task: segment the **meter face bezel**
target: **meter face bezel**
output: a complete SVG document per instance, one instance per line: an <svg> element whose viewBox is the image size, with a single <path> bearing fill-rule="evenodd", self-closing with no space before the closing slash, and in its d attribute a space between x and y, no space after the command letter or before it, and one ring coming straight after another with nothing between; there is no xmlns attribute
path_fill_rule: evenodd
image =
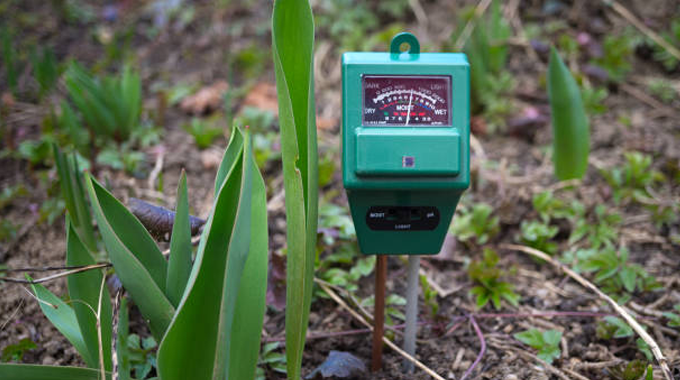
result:
<svg viewBox="0 0 680 380"><path fill-rule="evenodd" d="M362 127L432 127L436 128L452 126L452 75L396 75L370 74L361 74L361 117ZM395 121L373 120L367 120L367 97L369 92L375 93L375 88L367 88L366 80L387 81L390 87L378 87L379 91L385 88L397 87L405 87L403 91L411 90L407 99L405 94L399 94L401 104L396 104L397 107L407 105L407 110L398 110L385 111L395 113L384 117L392 117ZM437 115L436 111L445 110L446 116ZM441 107L435 109L434 105L438 102L444 103ZM434 85L444 86L433 90ZM421 108L419 112L414 111L416 107ZM375 108L376 116L378 113L378 107ZM429 120L423 121L425 115ZM390 81L398 82L390 85ZM413 92L417 87L419 91Z"/></svg>

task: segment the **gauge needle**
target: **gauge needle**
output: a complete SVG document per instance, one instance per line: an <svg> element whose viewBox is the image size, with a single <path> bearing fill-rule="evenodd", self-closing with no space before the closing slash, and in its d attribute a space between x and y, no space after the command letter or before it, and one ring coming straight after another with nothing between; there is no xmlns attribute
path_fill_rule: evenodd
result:
<svg viewBox="0 0 680 380"><path fill-rule="evenodd" d="M409 122L410 116L410 112L412 101L413 90L411 90L409 99L409 103L407 109L407 118L405 124L405 126L407 126Z"/></svg>

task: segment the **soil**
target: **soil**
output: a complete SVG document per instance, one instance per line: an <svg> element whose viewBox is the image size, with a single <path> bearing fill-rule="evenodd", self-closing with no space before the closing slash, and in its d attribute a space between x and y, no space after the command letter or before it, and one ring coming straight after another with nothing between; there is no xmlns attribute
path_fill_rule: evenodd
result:
<svg viewBox="0 0 680 380"><path fill-rule="evenodd" d="M160 144L142 149L147 158L143 168L135 175L100 167L96 173L123 202L134 196L172 209L180 171L186 169L192 214L206 218L212 205L214 175L229 137L220 137L209 149L199 150L182 127L194 117L176 105L164 105L154 89L189 83L201 88L227 78L231 89L242 89L245 94L274 84L274 72L269 56L261 73L248 78L247 67L227 64L239 50L258 45L269 52L271 2L255 0L217 6L211 1L191 1L192 17L185 26L178 16L159 30L152 30L152 15L144 3L128 0L90 6L94 18L86 22L65 22L51 1L9 1L0 11L0 18L21 31L16 40L25 47L34 41L53 46L59 61L75 58L89 67L110 53L96 38L118 33L129 33L129 48L143 79L147 117L160 127ZM488 202L500 220L500 232L485 247L496 249L520 299L519 307L503 304L502 316L476 318L487 349L468 379L554 379L559 378L531 357L537 352L513 338L513 334L534 327L562 331L561 357L552 364L561 372L574 371L589 379L611 379L611 363L645 359L632 338L600 340L595 333L600 318L582 316L539 318L519 317L515 314L560 311L613 313L598 297L548 265L541 264L523 254L499 247L504 243L515 243L521 221L536 218L531 197L556 185L546 148L552 142L549 120L493 132L485 131L486 121L479 114L473 118L473 131L480 144L472 150L472 181L463 203ZM645 208L635 203L616 204L601 171L624 165L624 152L637 151L653 156L653 168L662 172L668 179L654 188L654 198L671 202L678 211L680 189L677 179L680 168L680 70L667 71L643 52L635 51L628 80L620 85L609 85L605 113L591 118L591 165L579 187L554 192L563 198L580 200L589 210L602 203L623 217L615 245L629 249L630 261L640 265L662 285L661 290L635 293L627 306L640 305L642 319L680 380L680 330L667 327L661 314L680 304L680 248L671 237L680 233L679 219L655 226ZM482 343L468 319L449 332L458 317L496 312L490 305L479 312L469 291L474 286L465 271L470 261L481 259L482 247L463 243L449 236L440 255L424 258L422 268L439 287L452 290L444 297L438 296L439 312L432 317L421 295L417 358L445 379L459 379L477 357ZM0 244L0 265L12 269L64 265L65 236L63 216L49 223L39 216L40 205L54 197L56 174L50 163L33 165L19 158L0 156L0 188L23 184L29 192L0 210L0 218L19 226L20 234ZM72 347L42 314L28 286L0 281L0 350L29 337L38 347L25 353L22 362L61 365L85 365ZM351 330L366 328L332 300L317 297L311 307L309 333L326 336L307 341L303 361L303 375L321 365L331 350L348 352L370 365L372 337L368 333L342 335ZM340 105L340 46L325 29L320 27L316 42L316 91L320 151L339 163ZM616 13L595 1L521 1L515 16L525 24L565 20L569 34L584 32L601 41L607 33L633 27ZM66 92L60 84L54 96L38 104L27 64L19 76L20 92L0 117L7 117L0 148L40 136L42 119ZM511 45L508 67L518 84L512 95L517 105L513 120L530 106L547 116L549 108L543 85L548 56L537 49L537 58L527 53L528 43L519 40ZM422 46L450 49L452 25L461 6L478 3L450 4L446 1L420 0L430 22L424 26L408 7L401 22L420 37ZM285 247L285 215L280 198L283 186L280 163L271 160L262 169L268 188L271 255L279 255ZM632 0L620 2L653 29L663 30L677 12L677 1L647 2ZM403 372L403 358L385 346L382 371L357 375L361 379L430 379L423 371ZM389 256L387 294L405 294L405 259ZM661 78L675 88L675 100L665 105L650 97L644 79ZM348 207L338 163L330 183L321 190L324 201ZM284 311L269 307L265 321L266 338L282 337L284 330ZM162 154L162 192L149 186L147 177ZM357 297L371 297L374 278L372 274L360 279ZM562 253L568 249L569 223L565 221L556 240ZM62 278L44 284L57 295L66 294L66 280ZM132 331L147 336L140 315L133 311ZM7 93L4 70L0 70L0 93ZM246 102L240 97L229 111L238 112ZM286 378L267 367L267 379ZM34 279L55 273L28 271ZM396 20L380 19L379 31ZM103 15L115 9L115 19L106 21ZM205 112L224 116L221 102L218 109ZM105 70L113 70L121 64L114 60ZM335 248L325 247L321 261ZM663 378L655 361L655 379ZM21 272L7 272L8 277L22 277ZM263 99L254 106L269 107ZM399 332L392 338L400 345ZM556 14L545 10L557 6Z"/></svg>

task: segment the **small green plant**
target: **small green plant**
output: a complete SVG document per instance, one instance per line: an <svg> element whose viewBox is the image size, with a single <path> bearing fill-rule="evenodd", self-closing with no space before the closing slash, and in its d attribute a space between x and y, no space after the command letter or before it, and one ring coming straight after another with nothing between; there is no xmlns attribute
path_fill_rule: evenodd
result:
<svg viewBox="0 0 680 380"><path fill-rule="evenodd" d="M125 66L120 76L109 76L101 78L94 77L78 64L73 62L66 71L65 83L69 96L82 115L85 122L92 132L98 136L106 136L120 143L126 141L139 126L142 107L142 98L141 81L139 75L128 66Z"/></svg>
<svg viewBox="0 0 680 380"><path fill-rule="evenodd" d="M2 350L1 361L6 363L11 362L21 362L26 352L37 348L36 343L29 338L23 338L17 343L8 345Z"/></svg>
<svg viewBox="0 0 680 380"><path fill-rule="evenodd" d="M618 226L622 221L622 217L617 213L608 211L607 206L601 204L596 206L593 213L593 222L589 221L586 208L580 202L574 201L571 206L571 219L573 227L571 234L568 240L568 244L571 245L576 243L585 237L590 245L594 249L598 249L603 246L608 247L612 247L618 236Z"/></svg>
<svg viewBox="0 0 680 380"><path fill-rule="evenodd" d="M653 56L655 60L662 63L666 70L671 71L675 69L680 62L676 57L671 54L663 47L653 42ZM662 32L662 37L670 44L677 47L680 46L680 18L676 17L671 21L669 30L663 33Z"/></svg>
<svg viewBox="0 0 680 380"><path fill-rule="evenodd" d="M18 185L8 186L4 187L0 193L0 210L4 209L5 207L9 205L18 198L24 197L29 194L27 188L22 184L16 184Z"/></svg>
<svg viewBox="0 0 680 380"><path fill-rule="evenodd" d="M620 35L607 35L604 40L603 45L603 55L595 59L594 63L604 69L608 74L610 79L614 82L619 82L623 81L632 68L631 64L631 60L634 49L635 40L628 32Z"/></svg>
<svg viewBox="0 0 680 380"><path fill-rule="evenodd" d="M554 256L558 249L557 243L551 240L556 236L559 231L558 227L550 225L540 221L523 221L520 226L521 230L519 237L519 240L523 243L531 247L547 253Z"/></svg>
<svg viewBox="0 0 680 380"><path fill-rule="evenodd" d="M633 338L635 334L633 330L629 325L619 318L611 316L606 316L598 324L596 328L596 336L600 339L606 340L613 339ZM636 346L639 351L644 354L648 361L652 361L654 357L648 345L641 338L637 338L635 341Z"/></svg>
<svg viewBox="0 0 680 380"><path fill-rule="evenodd" d="M661 79L653 79L648 82L647 86L650 93L658 98L665 103L670 104L678 97L678 93L668 81Z"/></svg>
<svg viewBox="0 0 680 380"><path fill-rule="evenodd" d="M619 202L627 199L638 200L648 198L649 194L647 188L664 179L663 175L659 171L652 169L652 157L638 152L628 152L624 154L625 158L624 166L606 170L602 169L601 173L612 189L615 202Z"/></svg>
<svg viewBox="0 0 680 380"><path fill-rule="evenodd" d="M134 372L134 377L137 379L146 379L152 369L156 368L156 357L155 352L157 348L157 344L154 338L150 336L143 338L136 334L129 334L126 340L128 356L131 368Z"/></svg>
<svg viewBox="0 0 680 380"><path fill-rule="evenodd" d="M491 206L485 203L476 203L470 208L462 206L458 208L460 215L455 217L449 231L456 236L461 241L465 242L474 240L475 244L480 245L485 244L499 232L499 218L496 216L492 216L493 210Z"/></svg>
<svg viewBox="0 0 680 380"><path fill-rule="evenodd" d="M612 248L606 248L601 250L592 249L576 251L577 264L576 269L589 273L595 273L594 280L596 284L600 285L603 291L616 297L621 302L625 302L629 299L631 294L637 291L642 292L658 289L660 286L655 279L642 266L628 262L629 253L624 247L618 251Z"/></svg>
<svg viewBox="0 0 680 380"><path fill-rule="evenodd" d="M17 75L17 63L13 47L12 34L9 27L5 26L0 33L0 42L7 83L8 88L16 95L17 91L18 76Z"/></svg>
<svg viewBox="0 0 680 380"><path fill-rule="evenodd" d="M426 276L424 274L419 276L421 287L421 289L425 303L427 307L431 318L435 318L439 310L439 305L437 299L438 294L436 290L431 286Z"/></svg>
<svg viewBox="0 0 680 380"><path fill-rule="evenodd" d="M495 309L501 309L501 300L504 299L512 305L517 306L520 297L513 290L513 284L501 280L507 273L498 267L499 258L495 251L488 249L484 249L483 258L484 259L470 263L468 270L468 275L470 280L477 285L471 289L470 294L476 296L476 306L481 309L490 301L493 303Z"/></svg>
<svg viewBox="0 0 680 380"><path fill-rule="evenodd" d="M587 114L591 116L596 115L603 114L607 111L608 107L604 104L604 100L610 95L606 87L595 87L588 84L581 87L581 95L583 100L584 108Z"/></svg>
<svg viewBox="0 0 680 380"><path fill-rule="evenodd" d="M680 304L676 305L675 304L674 310L676 311L675 313L671 312L667 312L663 313L663 316L668 319L668 325L669 327L673 327L680 328Z"/></svg>
<svg viewBox="0 0 680 380"><path fill-rule="evenodd" d="M348 270L338 267L332 267L321 272L321 278L329 283L343 288L352 293L357 291L359 289L358 282L359 279L372 273L374 269L376 260L375 256L367 256L356 261L356 263ZM332 256L330 261L332 262L334 258Z"/></svg>
<svg viewBox="0 0 680 380"><path fill-rule="evenodd" d="M48 48L43 48L40 54L35 48L31 53L30 58L35 79L39 86L39 97L41 98L51 90L59 78L60 72L57 59L52 49Z"/></svg>
<svg viewBox="0 0 680 380"><path fill-rule="evenodd" d="M511 34L510 26L502 16L500 1L492 1L488 17L473 20L476 16L473 7L462 11L459 25L464 25L471 21L479 23L467 40L464 49L470 61L471 69L471 94L472 108L475 113L481 113L487 121L491 133L505 126L505 118L513 112L514 104L508 94L513 91L516 83L510 73L505 70L507 58L507 41ZM453 36L458 39L463 30L462 26Z"/></svg>
<svg viewBox="0 0 680 380"><path fill-rule="evenodd" d="M515 339L539 351L538 352L537 356L548 364L552 364L552 362L560 357L561 353L559 346L562 336L562 332L555 330L549 330L543 331L533 328L522 332L514 334Z"/></svg>
<svg viewBox="0 0 680 380"><path fill-rule="evenodd" d="M276 372L282 374L286 374L286 358L285 354L276 351L280 348L280 342L271 342L263 345L258 362L258 365L255 376L255 380L266 380L265 366Z"/></svg>
<svg viewBox="0 0 680 380"><path fill-rule="evenodd" d="M143 152L137 151L132 148L130 143L124 143L117 147L109 145L99 152L96 158L96 163L100 165L107 166L116 170L125 170L126 172L135 174L139 172L146 156Z"/></svg>
<svg viewBox="0 0 680 380"><path fill-rule="evenodd" d="M405 298L399 295L395 294L389 294L385 300L385 323L388 325L395 325L395 319L401 321L405 321L405 315L401 310L405 306L407 302ZM372 295L363 299L359 302L359 306L364 307L374 307L375 303L374 295Z"/></svg>
<svg viewBox="0 0 680 380"><path fill-rule="evenodd" d="M615 380L640 380L644 378L646 380L653 380L653 370L651 365L648 365L646 361L638 360L634 360L626 364L622 364L609 368L609 372Z"/></svg>
<svg viewBox="0 0 680 380"><path fill-rule="evenodd" d="M533 208L537 212L544 223L548 223L555 218L568 218L571 213L565 202L555 197L552 191L545 191L535 195L532 199Z"/></svg>
<svg viewBox="0 0 680 380"><path fill-rule="evenodd" d="M210 124L210 123L198 118L192 118L191 122L183 126L183 129L191 135L198 148L202 150L208 148L214 141L217 138L223 133L222 128Z"/></svg>
<svg viewBox="0 0 680 380"><path fill-rule="evenodd" d="M583 177L588 167L588 158L590 146L589 127L589 121L583 103L580 90L574 78L554 47L551 50L548 71L548 93L550 102L553 133L553 160L555 175L560 180L565 180Z"/></svg>

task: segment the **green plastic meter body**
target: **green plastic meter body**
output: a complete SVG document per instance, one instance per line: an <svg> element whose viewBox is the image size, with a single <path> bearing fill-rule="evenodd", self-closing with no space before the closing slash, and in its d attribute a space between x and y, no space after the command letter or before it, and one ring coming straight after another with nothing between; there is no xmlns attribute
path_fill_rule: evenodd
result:
<svg viewBox="0 0 680 380"><path fill-rule="evenodd" d="M417 39L410 33L401 33L393 38L390 52L344 52L342 60L343 120L343 179L361 251L365 254L435 254L439 252L460 197L469 184L469 90L469 66L466 56L460 53L420 53ZM399 48L403 43L411 45L409 51L400 53Z"/></svg>

